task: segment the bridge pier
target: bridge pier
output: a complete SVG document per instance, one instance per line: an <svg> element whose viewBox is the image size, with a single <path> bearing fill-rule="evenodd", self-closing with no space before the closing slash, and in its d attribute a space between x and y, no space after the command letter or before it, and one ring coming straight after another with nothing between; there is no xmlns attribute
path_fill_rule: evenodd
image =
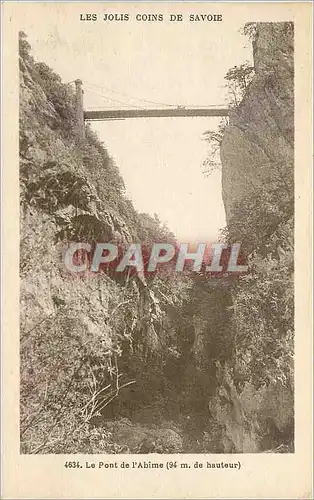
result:
<svg viewBox="0 0 314 500"><path fill-rule="evenodd" d="M76 119L77 123L76 124L76 132L79 139L84 139L85 137L85 126L84 117L83 100L83 96L84 92L82 88L82 84L83 84L82 80L78 79L75 80L76 94L75 103Z"/></svg>

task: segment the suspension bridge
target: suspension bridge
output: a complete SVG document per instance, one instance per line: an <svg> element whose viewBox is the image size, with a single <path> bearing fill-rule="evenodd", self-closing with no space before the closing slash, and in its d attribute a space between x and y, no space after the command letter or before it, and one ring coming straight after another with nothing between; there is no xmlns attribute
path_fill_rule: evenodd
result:
<svg viewBox="0 0 314 500"><path fill-rule="evenodd" d="M131 105L119 100L110 98L101 94L94 92L93 93L101 97L118 104L119 107L104 109L100 108L94 109L84 109L83 98L84 93L82 80L78 79L74 81L76 89L76 106L77 132L80 137L85 137L85 121L98 121L119 120L141 118L159 118L208 117L225 117L229 116L230 110L224 105L190 106L185 106L172 104L158 103L145 99L137 98L137 100L145 103L145 107ZM147 103L156 105L153 107L147 107ZM129 98L126 94L122 94Z"/></svg>

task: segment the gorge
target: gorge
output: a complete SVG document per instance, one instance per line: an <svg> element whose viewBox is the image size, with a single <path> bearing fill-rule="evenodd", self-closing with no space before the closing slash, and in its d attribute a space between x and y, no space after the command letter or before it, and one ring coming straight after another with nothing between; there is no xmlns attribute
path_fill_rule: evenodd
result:
<svg viewBox="0 0 314 500"><path fill-rule="evenodd" d="M230 117L219 142L222 171L222 192L227 218L224 241L230 245L240 242L250 271L245 275L234 277L227 273L217 279L186 271L143 278L135 274L103 272L101 276L68 276L61 264L64 244L72 241L117 243L126 247L135 241L142 242L151 250L155 243L175 244L175 236L156 218L136 211L132 203L124 194L124 184L118 168L90 126L86 125L85 138L77 141L74 93L51 68L34 60L25 33L20 34L20 333L20 371L21 377L20 410L21 453L227 453L292 452L294 447L294 311L293 267L294 261L294 91L293 23L278 23L257 23L249 29L254 59L254 75L244 90L240 102L230 107Z"/></svg>

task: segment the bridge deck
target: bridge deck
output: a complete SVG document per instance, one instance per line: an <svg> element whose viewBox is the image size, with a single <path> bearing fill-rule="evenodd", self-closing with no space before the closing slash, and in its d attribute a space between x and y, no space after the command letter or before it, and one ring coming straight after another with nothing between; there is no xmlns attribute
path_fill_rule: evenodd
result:
<svg viewBox="0 0 314 500"><path fill-rule="evenodd" d="M96 110L84 111L84 119L91 121L100 121L108 119L142 118L159 117L221 117L229 115L229 109L220 107L214 108L191 108L177 107L179 108L161 109L124 109L102 110Z"/></svg>

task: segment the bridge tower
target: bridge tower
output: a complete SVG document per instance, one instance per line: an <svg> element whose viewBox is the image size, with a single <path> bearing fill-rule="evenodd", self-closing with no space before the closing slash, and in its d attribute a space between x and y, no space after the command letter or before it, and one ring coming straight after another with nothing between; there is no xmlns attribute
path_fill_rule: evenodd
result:
<svg viewBox="0 0 314 500"><path fill-rule="evenodd" d="M76 129L77 135L79 139L84 139L85 137L84 111L83 106L83 94L84 92L82 86L83 82L79 79L75 79L76 94L75 105L76 114L76 118L77 124Z"/></svg>

